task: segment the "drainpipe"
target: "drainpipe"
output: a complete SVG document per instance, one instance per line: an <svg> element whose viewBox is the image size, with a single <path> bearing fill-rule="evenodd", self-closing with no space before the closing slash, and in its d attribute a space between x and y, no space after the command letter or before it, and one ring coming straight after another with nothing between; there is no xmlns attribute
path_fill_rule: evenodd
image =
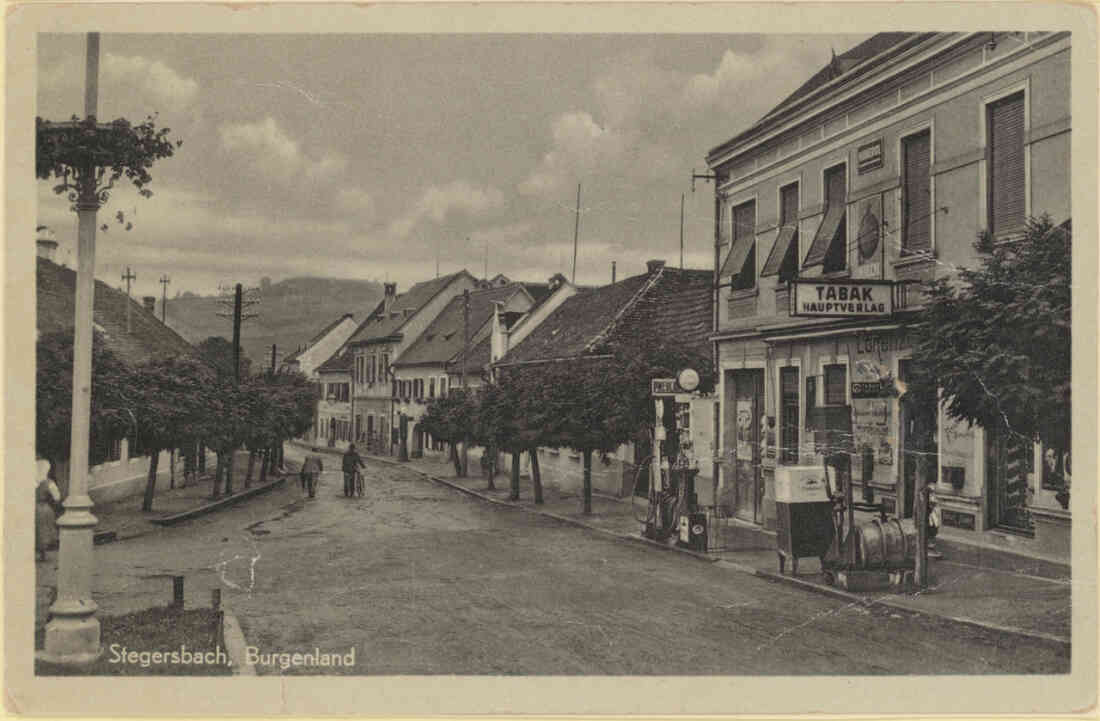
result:
<svg viewBox="0 0 1100 721"><path fill-rule="evenodd" d="M720 210L719 179L715 176L714 183L714 266L713 289L712 318L712 332L717 333L719 322L719 314L720 290L719 286L720 252ZM712 364L715 386L715 396L718 392L720 375L718 341L714 340L712 344ZM719 483L719 470L718 454L714 454L712 461L712 485L714 489L714 502L717 503L717 491ZM722 440L719 431L721 423L721 411L714 429L715 436L713 448L717 449L721 447ZM719 408L723 412L724 399L718 398Z"/></svg>

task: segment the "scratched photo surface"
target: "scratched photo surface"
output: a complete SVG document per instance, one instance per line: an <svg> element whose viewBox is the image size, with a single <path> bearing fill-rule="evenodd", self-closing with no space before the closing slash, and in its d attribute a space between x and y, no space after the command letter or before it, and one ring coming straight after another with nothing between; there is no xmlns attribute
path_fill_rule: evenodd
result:
<svg viewBox="0 0 1100 721"><path fill-rule="evenodd" d="M281 679L304 677L803 677L944 677L1070 679L1079 667L1073 646L1096 627L1074 624L1074 529L1083 508L1072 480L1073 137L1080 127L1071 95L1075 32L1022 25L1020 31L747 33L382 33L36 32L33 59L34 168L34 417L33 681L99 676Z"/></svg>

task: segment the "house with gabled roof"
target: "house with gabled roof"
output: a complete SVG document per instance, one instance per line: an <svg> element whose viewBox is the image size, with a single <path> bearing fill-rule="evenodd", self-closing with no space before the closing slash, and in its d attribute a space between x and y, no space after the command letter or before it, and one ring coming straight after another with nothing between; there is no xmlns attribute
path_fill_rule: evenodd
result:
<svg viewBox="0 0 1100 721"><path fill-rule="evenodd" d="M106 346L124 363L134 366L157 358L199 355L196 349L155 315L150 304L143 305L124 293L97 279L95 283L93 307L93 327ZM89 494L97 504L143 492L151 458L130 438L96 438L90 450ZM50 259L53 248L42 243L36 269L36 329L39 336L56 332L72 332L74 327L76 275L74 270L57 264ZM171 452L164 451L158 461L159 480L167 480L174 470L182 472L182 460L176 456L177 468L171 469ZM52 470L63 492L67 486L68 463L61 463ZM158 483L158 487L167 487L167 483Z"/></svg>
<svg viewBox="0 0 1100 721"><path fill-rule="evenodd" d="M346 313L330 322L316 334L303 346L294 352L283 358L281 365L282 370L300 372L312 381L318 381L316 369L334 354L355 331L357 327L353 313Z"/></svg>
<svg viewBox="0 0 1100 721"><path fill-rule="evenodd" d="M319 392L315 413L313 435L313 444L344 448L352 441L351 404L351 370L353 362L353 354L349 346L345 343L316 369Z"/></svg>
<svg viewBox="0 0 1100 721"><path fill-rule="evenodd" d="M373 452L387 454L393 453L393 401L395 394L392 366L441 312L455 296L477 287L477 279L464 269L454 273L418 283L402 294L396 294L396 283L386 283L383 299L346 342L352 352L351 367L351 393L352 437L357 441L365 441Z"/></svg>
<svg viewBox="0 0 1100 721"><path fill-rule="evenodd" d="M598 288L580 288L564 299L499 360L492 364L495 373L505 373L512 367L586 360L600 356L608 345L649 334L669 340L704 357L711 353L713 271L670 268L661 260L647 263L647 272ZM626 444L592 471L593 488L608 493L625 496L633 490L636 469L651 454L651 448L642 444ZM539 448L539 459L547 477L562 488L579 489L583 480L581 455L571 450ZM709 478L705 468L700 469L700 478Z"/></svg>
<svg viewBox="0 0 1100 721"><path fill-rule="evenodd" d="M418 423L431 399L447 394L449 385L455 384L448 377L448 363L490 335L494 313L500 312L510 316L520 316L529 311L537 302L533 294L524 283L510 283L506 285L476 290L454 296L441 312L393 363L395 391L394 410L396 427L401 417L406 418L407 442L413 458L421 455L424 450L442 450L442 445L421 433ZM458 382L473 387L481 384L481 379L471 374L465 377L460 375Z"/></svg>

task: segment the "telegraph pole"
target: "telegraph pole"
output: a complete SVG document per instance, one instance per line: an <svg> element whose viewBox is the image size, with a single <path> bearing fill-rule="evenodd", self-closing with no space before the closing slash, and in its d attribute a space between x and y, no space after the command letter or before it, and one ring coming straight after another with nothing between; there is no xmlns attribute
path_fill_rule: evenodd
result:
<svg viewBox="0 0 1100 721"><path fill-rule="evenodd" d="M581 184L578 183L577 197L575 215L575 229L573 254L572 275L571 282L575 284L575 279L578 241L579 233L579 209L581 190Z"/></svg>
<svg viewBox="0 0 1100 721"><path fill-rule="evenodd" d="M126 271L122 276L122 280L126 281L127 293L126 316L127 330L127 334L130 334L132 330L131 319L131 281L136 279L136 274L133 274L129 266L127 266Z"/></svg>
<svg viewBox="0 0 1100 721"><path fill-rule="evenodd" d="M680 223L680 268L684 269L684 208L685 194L681 193Z"/></svg>
<svg viewBox="0 0 1100 721"><path fill-rule="evenodd" d="M166 324L166 292L167 286L170 282L169 275L163 274L159 281L162 285L162 324Z"/></svg>
<svg viewBox="0 0 1100 721"><path fill-rule="evenodd" d="M233 343L234 365L234 378L235 384L239 384L240 356L240 333L242 306L242 284L237 283L235 287L234 309L233 322Z"/></svg>

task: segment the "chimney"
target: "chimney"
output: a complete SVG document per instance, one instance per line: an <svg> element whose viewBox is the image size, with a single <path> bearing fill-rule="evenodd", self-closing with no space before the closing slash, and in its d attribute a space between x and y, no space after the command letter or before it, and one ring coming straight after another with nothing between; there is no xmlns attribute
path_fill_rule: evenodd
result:
<svg viewBox="0 0 1100 721"><path fill-rule="evenodd" d="M40 225L36 227L36 236L37 256L56 263L56 251L58 247L54 232L48 227L44 225Z"/></svg>
<svg viewBox="0 0 1100 721"><path fill-rule="evenodd" d="M564 276L560 273L556 273L548 279L548 289L552 292L559 288L565 280Z"/></svg>
<svg viewBox="0 0 1100 721"><path fill-rule="evenodd" d="M156 301L155 296L143 296L142 300L145 310L151 314L155 314L155 303Z"/></svg>
<svg viewBox="0 0 1100 721"><path fill-rule="evenodd" d="M662 269L665 265L665 260L648 260L647 263L647 271L650 275Z"/></svg>
<svg viewBox="0 0 1100 721"><path fill-rule="evenodd" d="M389 311L396 297L396 282L392 283L384 283L384 300L383 307L385 312Z"/></svg>
<svg viewBox="0 0 1100 721"><path fill-rule="evenodd" d="M616 261L612 261L611 266L611 282L613 285L616 281Z"/></svg>

